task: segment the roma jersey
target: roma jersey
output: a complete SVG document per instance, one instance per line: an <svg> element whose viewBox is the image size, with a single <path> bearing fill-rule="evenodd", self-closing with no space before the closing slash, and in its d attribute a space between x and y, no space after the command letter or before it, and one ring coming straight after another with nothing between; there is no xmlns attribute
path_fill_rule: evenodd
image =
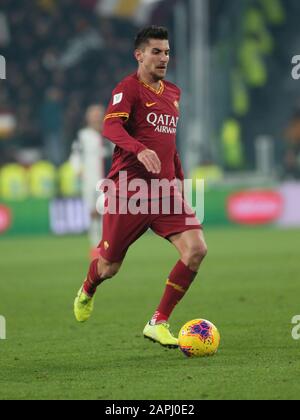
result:
<svg viewBox="0 0 300 420"><path fill-rule="evenodd" d="M164 179L171 181L177 178L182 180L184 176L176 147L176 136L179 118L180 89L175 85L166 81L161 81L159 89L155 89L141 81L136 73L127 77L114 89L111 100L105 115L103 131L103 136L115 144L112 167L107 178L114 180L117 188L117 194L121 191L119 177L119 171L127 171L127 181L129 182L135 179L143 179L150 185L152 179ZM146 149L150 149L156 152L161 162L161 174L153 174L148 172L142 163L138 161L137 154ZM128 196L133 195L127 192Z"/></svg>

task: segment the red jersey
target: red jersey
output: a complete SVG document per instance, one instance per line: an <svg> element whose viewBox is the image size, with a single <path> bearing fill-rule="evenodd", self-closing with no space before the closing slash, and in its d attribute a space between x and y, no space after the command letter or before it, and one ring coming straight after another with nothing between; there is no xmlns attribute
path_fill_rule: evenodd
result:
<svg viewBox="0 0 300 420"><path fill-rule="evenodd" d="M107 177L115 181L118 195L120 191L119 178L119 171L127 171L127 178L128 182L134 179L143 179L150 185L152 179L166 179L170 181L177 178L183 180L184 176L176 147L176 135L179 118L180 89L175 85L166 81L161 81L159 90L156 90L138 79L137 73L124 78L114 90L104 119L103 136L115 144L112 167ZM156 152L161 162L161 174L153 174L148 172L142 163L138 161L137 154L146 149L150 149Z"/></svg>

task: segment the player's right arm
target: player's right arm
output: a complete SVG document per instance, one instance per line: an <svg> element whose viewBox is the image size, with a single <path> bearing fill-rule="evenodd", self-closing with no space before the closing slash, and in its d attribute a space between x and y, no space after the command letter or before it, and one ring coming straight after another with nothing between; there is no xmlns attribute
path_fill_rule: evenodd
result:
<svg viewBox="0 0 300 420"><path fill-rule="evenodd" d="M103 136L110 141L127 152L134 153L139 161L144 165L149 172L156 173L160 173L161 169L161 163L156 153L131 136L130 136L125 127L125 125L129 118L136 101L136 94L134 89L130 88L128 82L121 82L113 92L112 98L106 113L103 126Z"/></svg>

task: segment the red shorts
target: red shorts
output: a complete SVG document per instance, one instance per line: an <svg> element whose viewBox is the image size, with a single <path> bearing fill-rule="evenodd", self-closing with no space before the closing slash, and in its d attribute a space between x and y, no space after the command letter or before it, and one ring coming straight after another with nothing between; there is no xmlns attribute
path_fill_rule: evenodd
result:
<svg viewBox="0 0 300 420"><path fill-rule="evenodd" d="M201 225L195 214L181 196L175 199L163 198L159 200L153 201L148 200L143 202L143 207L148 214L134 214L127 212L127 214L123 214L128 207L128 199L116 198L117 207L118 211L117 214L110 214L113 212L108 212L103 215L103 231L102 240L99 245L100 255L106 260L110 262L119 262L123 260L130 246L150 228L153 231L158 235L166 239L173 235L191 230L202 229ZM167 204L167 215L165 204L162 212L162 206L166 201L170 202L170 208ZM182 209L178 215L178 208ZM156 210L151 212L151 208ZM107 206L107 198L105 205Z"/></svg>

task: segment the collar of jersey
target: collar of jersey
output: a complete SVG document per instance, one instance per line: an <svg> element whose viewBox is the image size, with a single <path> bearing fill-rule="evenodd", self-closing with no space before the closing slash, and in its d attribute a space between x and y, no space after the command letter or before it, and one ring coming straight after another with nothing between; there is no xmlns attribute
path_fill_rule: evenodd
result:
<svg viewBox="0 0 300 420"><path fill-rule="evenodd" d="M155 89L143 81L139 79L139 82L147 88L158 95L161 95L163 93L164 89L164 85L163 81L160 81L160 86L158 90Z"/></svg>

